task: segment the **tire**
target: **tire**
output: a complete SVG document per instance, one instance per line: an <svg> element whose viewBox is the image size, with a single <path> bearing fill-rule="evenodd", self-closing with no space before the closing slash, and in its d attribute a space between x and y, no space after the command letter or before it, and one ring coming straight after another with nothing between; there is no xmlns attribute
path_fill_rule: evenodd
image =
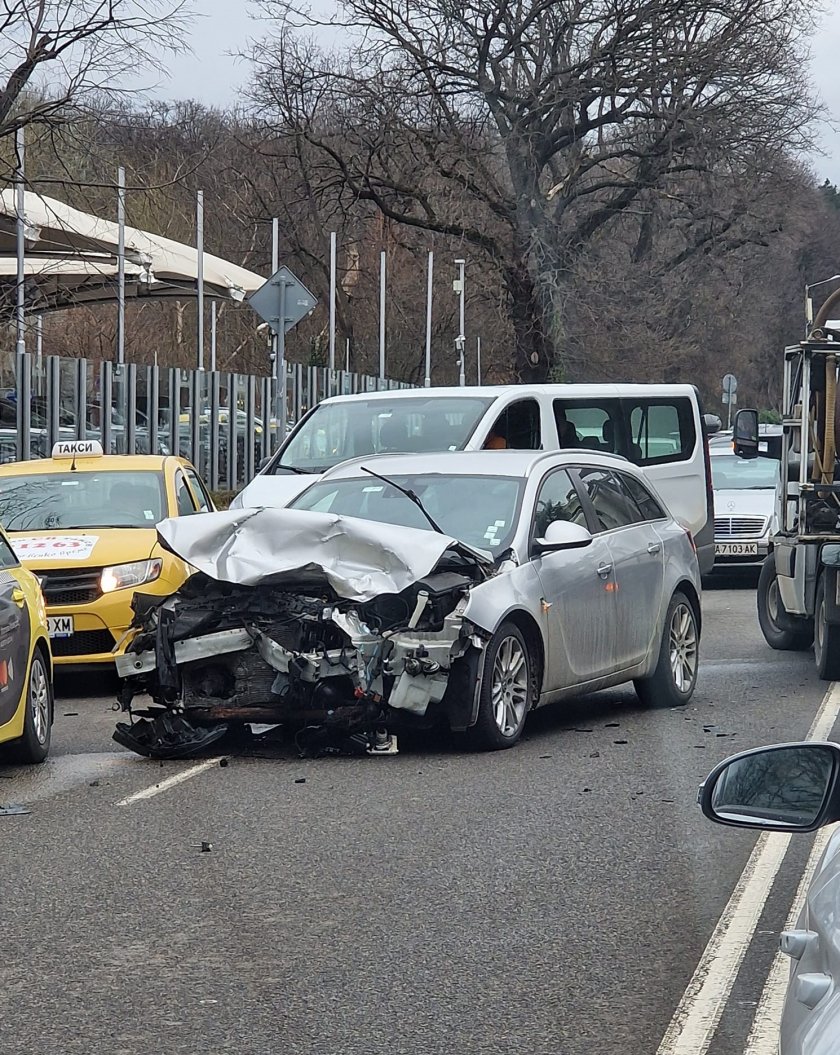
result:
<svg viewBox="0 0 840 1055"><path fill-rule="evenodd" d="M770 647L776 650L803 651L810 648L813 638L813 626L809 621L791 616L785 610L779 593L775 563L775 556L772 552L765 558L760 571L757 587L757 602L758 620L763 636Z"/></svg>
<svg viewBox="0 0 840 1055"><path fill-rule="evenodd" d="M498 750L513 747L521 737L527 716L533 704L535 691L535 666L528 643L519 628L512 622L506 621L498 629L486 646L483 657L483 670L477 721L465 734L470 747L480 750Z"/></svg>
<svg viewBox="0 0 840 1055"><path fill-rule="evenodd" d="M821 679L832 681L840 679L840 625L825 623L825 575L822 575L818 583L815 598L814 641L814 652L818 675Z"/></svg>
<svg viewBox="0 0 840 1055"><path fill-rule="evenodd" d="M688 597L677 590L672 597L667 610L656 667L650 676L635 681L634 686L639 698L644 705L651 708L666 708L686 705L692 697L697 681L699 650L698 618L694 607Z"/></svg>
<svg viewBox="0 0 840 1055"><path fill-rule="evenodd" d="M53 713L53 695L48 664L41 649L37 647L33 655L27 680L24 731L20 739L9 745L8 757L14 761L25 764L38 764L44 762L49 754Z"/></svg>

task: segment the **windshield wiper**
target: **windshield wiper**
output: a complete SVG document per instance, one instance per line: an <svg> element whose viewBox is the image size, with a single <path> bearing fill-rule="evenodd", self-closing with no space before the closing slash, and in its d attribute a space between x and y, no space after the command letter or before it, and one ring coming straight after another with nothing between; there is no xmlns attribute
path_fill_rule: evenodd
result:
<svg viewBox="0 0 840 1055"><path fill-rule="evenodd" d="M362 466L361 470L391 486L403 494L416 505L436 533L446 534L430 515L423 505L418 495L413 491L398 484L394 481L371 470L366 467Z"/></svg>
<svg viewBox="0 0 840 1055"><path fill-rule="evenodd" d="M296 466L289 465L283 464L282 462L278 464L278 468L289 471L296 474L307 475L311 475L310 471Z"/></svg>

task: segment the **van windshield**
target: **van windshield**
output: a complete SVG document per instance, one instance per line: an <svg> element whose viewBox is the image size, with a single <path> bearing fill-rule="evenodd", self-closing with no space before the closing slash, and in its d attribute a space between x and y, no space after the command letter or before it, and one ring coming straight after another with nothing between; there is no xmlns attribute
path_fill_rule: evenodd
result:
<svg viewBox="0 0 840 1055"><path fill-rule="evenodd" d="M294 472L319 473L347 459L382 453L433 452L463 450L480 420L495 397L464 396L448 397L419 395L415 397L363 399L321 404L294 434L270 471L278 475Z"/></svg>

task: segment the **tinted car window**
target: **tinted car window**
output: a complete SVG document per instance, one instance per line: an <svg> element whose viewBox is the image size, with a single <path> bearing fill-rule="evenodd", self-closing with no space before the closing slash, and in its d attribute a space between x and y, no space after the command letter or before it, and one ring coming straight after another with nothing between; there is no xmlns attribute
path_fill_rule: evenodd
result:
<svg viewBox="0 0 840 1055"><path fill-rule="evenodd" d="M666 514L659 503L641 482L628 474L619 472L615 474L620 483L626 490L640 511L643 520L656 520L665 518Z"/></svg>
<svg viewBox="0 0 840 1055"><path fill-rule="evenodd" d="M688 397L672 399L625 401L625 405L629 411L630 439L630 448L627 453L630 460L640 465L659 464L683 460L691 455L696 443L696 433L692 405Z"/></svg>
<svg viewBox="0 0 840 1055"><path fill-rule="evenodd" d="M542 538L550 524L556 521L565 521L587 526L585 515L577 490L568 473L564 469L552 473L543 483L537 498L534 523L534 537Z"/></svg>
<svg viewBox="0 0 840 1055"><path fill-rule="evenodd" d="M606 401L596 404L571 403L565 400L555 399L553 404L560 445L564 447L579 447L613 453L622 453L620 415L617 401Z"/></svg>
<svg viewBox="0 0 840 1055"><path fill-rule="evenodd" d="M507 449L541 450L540 412L538 403L534 400L529 399L513 403L501 413L490 432L502 438Z"/></svg>
<svg viewBox="0 0 840 1055"><path fill-rule="evenodd" d="M579 475L593 506L599 530L606 531L638 523L642 518L639 509L611 472L599 469L581 469Z"/></svg>

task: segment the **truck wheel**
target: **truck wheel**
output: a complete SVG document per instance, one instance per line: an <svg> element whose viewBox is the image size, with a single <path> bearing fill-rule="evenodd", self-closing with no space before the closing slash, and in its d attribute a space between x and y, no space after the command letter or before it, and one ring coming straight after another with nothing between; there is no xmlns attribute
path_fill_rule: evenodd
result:
<svg viewBox="0 0 840 1055"><path fill-rule="evenodd" d="M762 565L757 586L757 600L758 620L762 633L770 647L777 650L801 651L809 649L813 639L813 629L809 622L789 615L785 609L779 591L775 562L775 556L772 552L765 559Z"/></svg>
<svg viewBox="0 0 840 1055"><path fill-rule="evenodd" d="M831 681L840 679L840 625L826 623L825 575L820 578L817 588L815 600L814 649L817 670L821 679Z"/></svg>

